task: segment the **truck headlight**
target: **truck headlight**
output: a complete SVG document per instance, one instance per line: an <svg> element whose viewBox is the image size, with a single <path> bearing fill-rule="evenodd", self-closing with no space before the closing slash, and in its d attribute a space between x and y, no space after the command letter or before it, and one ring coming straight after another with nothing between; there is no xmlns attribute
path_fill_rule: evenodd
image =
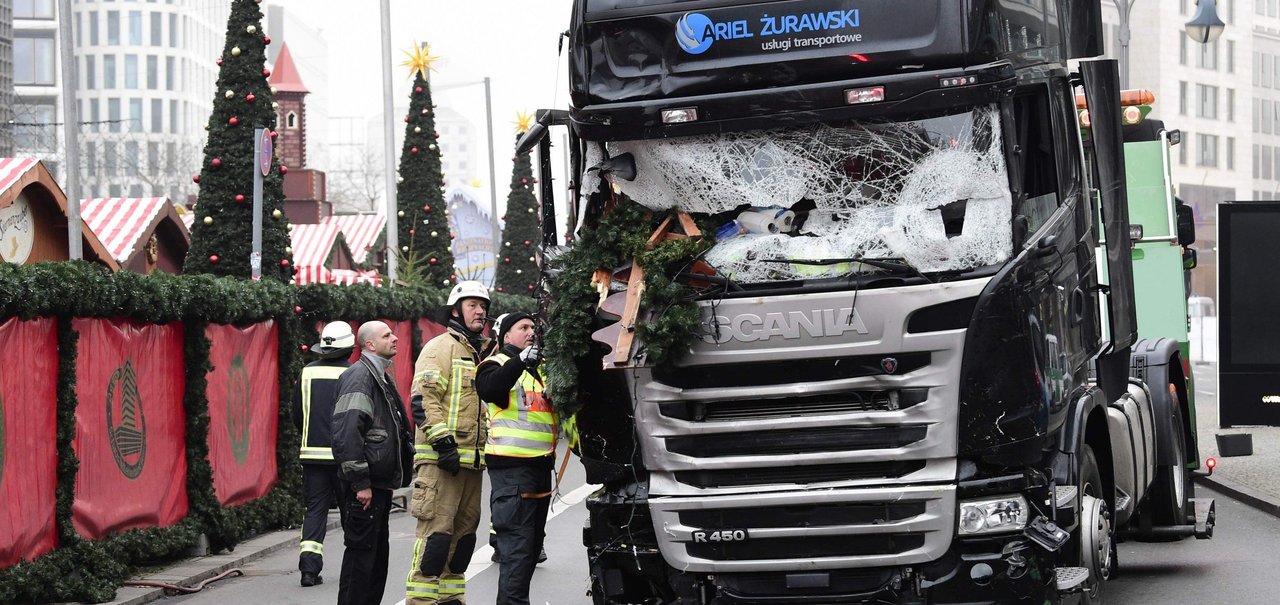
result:
<svg viewBox="0 0 1280 605"><path fill-rule="evenodd" d="M976 535L1018 531L1023 530L1027 524L1029 513L1027 502L1022 495L1011 495L986 499L961 501L958 521L960 535Z"/></svg>

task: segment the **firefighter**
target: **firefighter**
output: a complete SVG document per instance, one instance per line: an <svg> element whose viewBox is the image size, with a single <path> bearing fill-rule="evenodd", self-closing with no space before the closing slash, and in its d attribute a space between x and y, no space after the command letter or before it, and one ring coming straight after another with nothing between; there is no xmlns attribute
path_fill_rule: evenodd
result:
<svg viewBox="0 0 1280 605"><path fill-rule="evenodd" d="M495 532L500 565L499 584L496 603L500 605L528 605L530 584L544 542L544 532L550 501L558 424L557 417L544 393L545 382L538 366L541 356L535 341L534 320L528 313L516 312L499 317L496 338L500 348L477 367L477 390L482 400L489 404L490 427L485 449L485 458L491 485L490 512Z"/></svg>
<svg viewBox="0 0 1280 605"><path fill-rule="evenodd" d="M323 583L321 572L323 568L323 545L326 535L328 510L339 493L339 479L332 452L331 420L337 396L337 379L350 365L349 358L355 347L355 337L349 324L340 320L325 325L321 333L321 341L309 349L320 358L303 368L295 390L293 420L302 437L299 458L303 471L303 493L306 510L303 523L298 566L301 573L300 586L308 587Z"/></svg>
<svg viewBox="0 0 1280 605"><path fill-rule="evenodd" d="M418 520L410 573L406 583L406 601L408 605L464 602L465 572L474 549L480 514L484 460L482 455L488 428L487 412L481 404L475 388L475 371L489 343L483 334L489 300L488 288L476 281L461 281L451 290L447 302L449 313L446 332L426 343L416 362L412 391L420 397L424 420L416 426L415 471L410 512Z"/></svg>

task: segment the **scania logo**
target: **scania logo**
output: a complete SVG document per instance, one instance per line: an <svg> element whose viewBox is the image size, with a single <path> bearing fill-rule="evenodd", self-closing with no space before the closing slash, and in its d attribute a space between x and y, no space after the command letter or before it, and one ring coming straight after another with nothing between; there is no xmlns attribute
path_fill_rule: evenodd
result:
<svg viewBox="0 0 1280 605"><path fill-rule="evenodd" d="M227 415L227 425L233 454L238 464L244 464L247 458L250 443L251 425L250 382L242 355L236 355L231 362L228 374Z"/></svg>
<svg viewBox="0 0 1280 605"><path fill-rule="evenodd" d="M700 54L706 51L711 45L715 38L714 25L711 19L700 13L687 13L678 20L675 35L680 48L691 54Z"/></svg>
<svg viewBox="0 0 1280 605"><path fill-rule="evenodd" d="M146 449L146 431L143 407L138 391L135 371L130 361L126 360L124 365L114 371L107 386L106 397L106 420L110 444L116 462L122 473L129 479L135 479L141 475L145 459Z"/></svg>
<svg viewBox="0 0 1280 605"><path fill-rule="evenodd" d="M838 309L820 309L807 312L799 311L766 313L762 315L746 313L732 317L716 316L712 333L704 336L704 340L713 343L724 343L729 341L752 342L768 340L772 338L797 339L803 336L815 338L837 336L850 332L865 335L869 333L859 314L850 307Z"/></svg>

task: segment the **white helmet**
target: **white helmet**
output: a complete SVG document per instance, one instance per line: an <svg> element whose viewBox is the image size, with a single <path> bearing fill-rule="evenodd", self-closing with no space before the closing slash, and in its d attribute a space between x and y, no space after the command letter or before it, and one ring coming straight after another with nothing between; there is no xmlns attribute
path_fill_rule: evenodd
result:
<svg viewBox="0 0 1280 605"><path fill-rule="evenodd" d="M447 305L452 306L461 300L467 298L478 298L483 300L487 303L490 302L490 298L488 288L478 281L469 280L460 282L451 290L447 300Z"/></svg>
<svg viewBox="0 0 1280 605"><path fill-rule="evenodd" d="M343 321L334 321L325 325L321 333L320 343L315 347L317 354L355 347L355 336L350 325Z"/></svg>

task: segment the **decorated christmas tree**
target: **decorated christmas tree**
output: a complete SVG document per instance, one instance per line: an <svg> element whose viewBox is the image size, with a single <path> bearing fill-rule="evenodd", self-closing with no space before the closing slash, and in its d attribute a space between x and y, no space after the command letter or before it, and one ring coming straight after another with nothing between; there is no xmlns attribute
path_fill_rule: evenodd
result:
<svg viewBox="0 0 1280 605"><path fill-rule="evenodd" d="M208 135L201 172L193 178L200 186L192 229L192 241L184 266L184 272L246 277L251 275L253 189L255 128L267 128L266 136L275 137L276 113L267 79L270 72L265 67L265 50L270 41L261 27L262 14L257 0L232 0L223 55L215 60L220 68L212 111L207 124ZM289 282L293 275L289 233L283 210L283 174L288 170L273 157L270 169L263 182L262 276Z"/></svg>
<svg viewBox="0 0 1280 605"><path fill-rule="evenodd" d="M435 118L428 76L432 63L437 57L431 56L429 46L422 45L407 53L409 59L403 64L411 69L414 80L408 113L405 118L406 127L399 168L399 177L397 189L398 240L402 264L417 268L424 284L438 286L451 285L454 275L454 260L451 250L451 237L443 192L444 184Z"/></svg>
<svg viewBox="0 0 1280 605"><path fill-rule="evenodd" d="M535 251L541 238L539 220L539 205L534 193L536 181L532 174L531 151L513 157L514 168L507 202L501 249L498 253L496 284L498 292L533 296L539 276L536 262ZM533 115L522 113L516 119L517 140L532 124Z"/></svg>

